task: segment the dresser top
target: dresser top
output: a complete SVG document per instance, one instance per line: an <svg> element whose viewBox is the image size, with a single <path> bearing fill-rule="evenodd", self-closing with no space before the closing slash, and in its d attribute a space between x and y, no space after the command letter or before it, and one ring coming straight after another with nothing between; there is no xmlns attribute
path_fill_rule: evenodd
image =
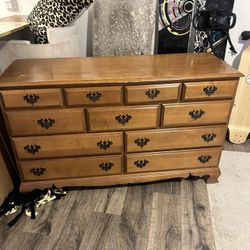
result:
<svg viewBox="0 0 250 250"><path fill-rule="evenodd" d="M106 57L67 58L61 59L20 59L13 62L0 78L0 88L25 87L50 86L62 86L66 84L73 85L91 85L100 83L113 84L140 82L165 82L199 80L226 78L237 78L243 75L240 72L226 64L225 62L210 54L206 53L193 54L192 52L187 54L174 54L146 56L128 56Z"/></svg>

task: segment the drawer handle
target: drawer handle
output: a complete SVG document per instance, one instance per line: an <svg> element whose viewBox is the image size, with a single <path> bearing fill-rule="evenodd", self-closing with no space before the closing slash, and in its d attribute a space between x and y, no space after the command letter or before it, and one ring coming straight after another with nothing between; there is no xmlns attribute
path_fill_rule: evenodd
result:
<svg viewBox="0 0 250 250"><path fill-rule="evenodd" d="M87 94L87 99L88 97L90 101L95 102L100 99L100 97L103 95L101 93L97 92L91 92Z"/></svg>
<svg viewBox="0 0 250 250"><path fill-rule="evenodd" d="M201 110L194 110L189 112L189 114L192 118L192 119L196 120L200 118L201 118L201 116L205 114L205 111L204 111L200 109Z"/></svg>
<svg viewBox="0 0 250 250"><path fill-rule="evenodd" d="M103 170L107 171L111 169L114 164L110 162L106 162L99 164L99 167Z"/></svg>
<svg viewBox="0 0 250 250"><path fill-rule="evenodd" d="M201 163L205 164L207 162L211 159L212 159L212 156L208 155L202 155L198 157L198 159Z"/></svg>
<svg viewBox="0 0 250 250"><path fill-rule="evenodd" d="M47 118L49 119L45 118L46 119L41 118L41 119L36 122L43 128L49 129L47 128L52 127L55 122L55 120L53 119Z"/></svg>
<svg viewBox="0 0 250 250"><path fill-rule="evenodd" d="M203 135L202 134L202 138L205 142L209 143L209 142L214 140L215 137L216 139L216 134L212 133L207 133Z"/></svg>
<svg viewBox="0 0 250 250"><path fill-rule="evenodd" d="M148 142L150 142L150 139L146 138L139 138L134 141L137 145L137 146L142 148L146 145L147 145Z"/></svg>
<svg viewBox="0 0 250 250"><path fill-rule="evenodd" d="M149 97L147 98L153 99L157 97L160 93L160 90L156 89L150 89L145 92L145 94Z"/></svg>
<svg viewBox="0 0 250 250"><path fill-rule="evenodd" d="M24 151L25 150L29 153L33 154L33 155L39 152L39 148L40 149L42 148L38 145L34 144L32 145L27 145L24 147Z"/></svg>
<svg viewBox="0 0 250 250"><path fill-rule="evenodd" d="M125 115L119 115L114 118L119 122L117 123L119 123L123 125L124 125L129 122L130 118L131 120L132 118L133 117L127 114Z"/></svg>
<svg viewBox="0 0 250 250"><path fill-rule="evenodd" d="M143 159L145 160L138 160L134 162L134 165L139 168L141 168L146 167L146 166L149 162L150 161Z"/></svg>
<svg viewBox="0 0 250 250"><path fill-rule="evenodd" d="M218 88L215 86L208 86L203 89L203 90L207 96L211 96L212 95L216 92Z"/></svg>
<svg viewBox="0 0 250 250"><path fill-rule="evenodd" d="M106 141L101 141L97 143L97 147L98 146L102 149L106 150L107 148L111 148L110 147L113 143L114 142L108 140Z"/></svg>
<svg viewBox="0 0 250 250"><path fill-rule="evenodd" d="M40 168L42 167L38 168L33 168L29 171L34 175L40 176L44 174L46 170L46 168Z"/></svg>
<svg viewBox="0 0 250 250"><path fill-rule="evenodd" d="M24 96L23 95L23 99L29 104L34 105L38 101L40 97L34 94L28 94Z"/></svg>

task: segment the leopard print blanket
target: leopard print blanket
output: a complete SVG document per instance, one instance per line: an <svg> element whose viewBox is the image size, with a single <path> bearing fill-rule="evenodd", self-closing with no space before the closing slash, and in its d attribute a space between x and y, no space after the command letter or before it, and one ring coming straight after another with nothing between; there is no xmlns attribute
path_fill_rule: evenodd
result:
<svg viewBox="0 0 250 250"><path fill-rule="evenodd" d="M47 27L63 27L69 24L80 14L83 9L88 7L95 0L39 0L29 15L27 19L29 24L30 29L33 33L35 37L35 41L41 44L48 43L47 32Z"/></svg>

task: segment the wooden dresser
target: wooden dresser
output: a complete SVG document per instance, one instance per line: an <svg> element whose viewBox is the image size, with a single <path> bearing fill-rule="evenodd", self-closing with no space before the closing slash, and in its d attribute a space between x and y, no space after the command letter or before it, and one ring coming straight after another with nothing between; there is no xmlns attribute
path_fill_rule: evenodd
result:
<svg viewBox="0 0 250 250"><path fill-rule="evenodd" d="M66 186L99 186L154 181L172 178L193 176L208 177L208 182L216 182L220 174L218 166L234 97L240 73L212 55L208 54L178 54L174 55L112 57L65 59L45 59L17 60L7 69L0 79L1 103L10 138L22 181L20 190L24 192L37 188L43 188L55 185L59 187Z"/></svg>

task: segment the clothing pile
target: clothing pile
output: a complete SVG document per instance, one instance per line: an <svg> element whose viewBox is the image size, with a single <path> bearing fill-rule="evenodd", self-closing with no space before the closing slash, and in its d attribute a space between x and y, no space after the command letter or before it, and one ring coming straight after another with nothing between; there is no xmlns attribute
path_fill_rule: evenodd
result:
<svg viewBox="0 0 250 250"><path fill-rule="evenodd" d="M31 219L35 219L39 212L35 209L37 209L49 202L53 200L59 199L64 196L66 195L66 191L63 189L59 189L54 186L50 187L52 188L42 190L36 189L31 192L27 193L21 193L15 189L11 192L4 202L0 207L0 217L5 215L6 216L16 213L18 213L8 224L9 227L12 227L24 213L27 216L31 217Z"/></svg>

